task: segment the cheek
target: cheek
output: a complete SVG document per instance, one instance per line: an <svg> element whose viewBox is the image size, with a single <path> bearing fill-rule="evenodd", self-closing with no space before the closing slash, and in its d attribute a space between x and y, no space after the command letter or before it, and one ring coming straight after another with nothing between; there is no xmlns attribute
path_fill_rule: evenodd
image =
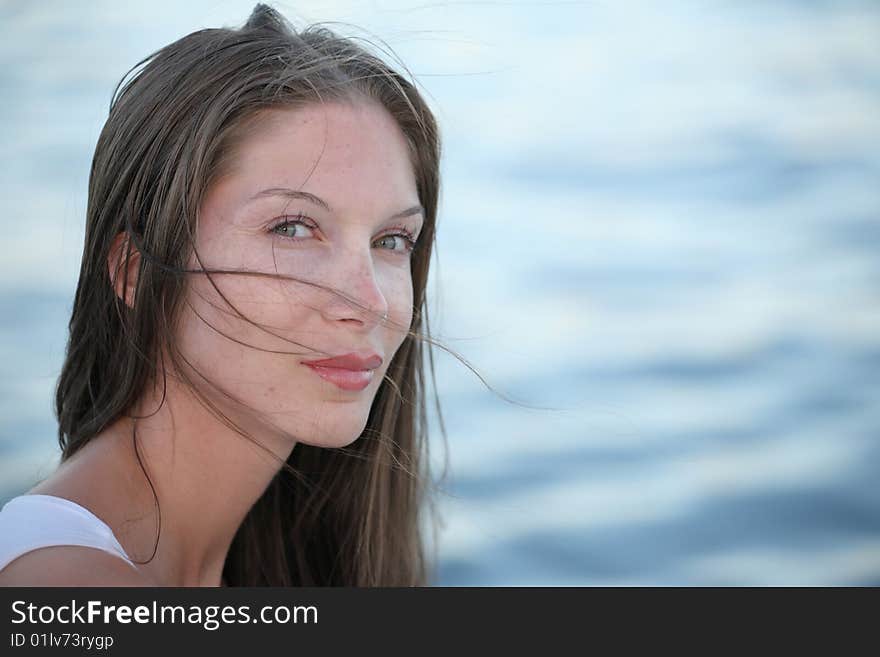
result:
<svg viewBox="0 0 880 657"><path fill-rule="evenodd" d="M409 326L413 315L413 292L411 275L409 268L398 268L390 271L380 285L388 307L389 319L393 319L397 323Z"/></svg>
<svg viewBox="0 0 880 657"><path fill-rule="evenodd" d="M388 324L379 329L385 350L389 357L387 361L390 365L391 358L395 355L406 339L412 322L413 314L413 293L411 277L407 268L404 274L396 277L389 285L387 292L383 290L388 306Z"/></svg>
<svg viewBox="0 0 880 657"><path fill-rule="evenodd" d="M299 347L284 340L294 338L295 328L302 325L307 308L297 291L284 281L271 278L212 274L210 279L203 274L191 285L187 295L188 306L184 307L184 338L191 347L201 351L229 354L239 351L250 351L251 356L258 354L252 348L296 352Z"/></svg>

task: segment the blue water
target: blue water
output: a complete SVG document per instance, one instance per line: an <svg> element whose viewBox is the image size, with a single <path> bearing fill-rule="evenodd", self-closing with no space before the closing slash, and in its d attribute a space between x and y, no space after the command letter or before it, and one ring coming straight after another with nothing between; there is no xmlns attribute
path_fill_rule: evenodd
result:
<svg viewBox="0 0 880 657"><path fill-rule="evenodd" d="M438 354L438 383L448 434L450 475L439 505L446 524L438 536L440 585L730 584L880 584L880 159L880 6L869 2L403 3L296 3L303 20L347 20L384 38L419 77L439 116L445 141L444 186L430 306L438 338L467 358L502 393L542 410L519 407L494 396L454 357ZM56 457L51 404L79 262L89 162L115 84L128 67L156 48L199 27L240 23L251 2L156 3L134 9L107 2L91 6L18 4L0 8L0 136L7 152L0 169L5 248L0 289L0 498L9 498L50 472ZM445 451L435 431L434 457L439 470Z"/></svg>

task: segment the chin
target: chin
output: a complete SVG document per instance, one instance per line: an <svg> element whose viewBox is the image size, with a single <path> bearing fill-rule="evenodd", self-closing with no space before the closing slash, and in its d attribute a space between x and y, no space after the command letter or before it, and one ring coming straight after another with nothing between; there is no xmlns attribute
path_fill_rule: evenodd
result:
<svg viewBox="0 0 880 657"><path fill-rule="evenodd" d="M356 424L342 422L332 426L326 426L312 427L307 430L301 430L297 433L293 433L296 438L297 443L326 448L341 448L349 446L360 438L366 426L366 417Z"/></svg>
<svg viewBox="0 0 880 657"><path fill-rule="evenodd" d="M299 439L296 443L301 444L330 449L347 447L354 443L362 434L358 433L356 434L333 434L323 435L316 437L309 437L306 439Z"/></svg>

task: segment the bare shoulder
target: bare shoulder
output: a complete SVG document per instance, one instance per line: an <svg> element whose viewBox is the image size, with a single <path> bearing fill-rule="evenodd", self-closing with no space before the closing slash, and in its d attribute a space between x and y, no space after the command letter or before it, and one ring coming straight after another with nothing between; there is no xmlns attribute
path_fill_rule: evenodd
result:
<svg viewBox="0 0 880 657"><path fill-rule="evenodd" d="M64 587L144 587L153 586L147 577L121 558L97 548L74 546L51 546L30 551L16 558L0 571L0 586L49 587L57 586Z"/></svg>

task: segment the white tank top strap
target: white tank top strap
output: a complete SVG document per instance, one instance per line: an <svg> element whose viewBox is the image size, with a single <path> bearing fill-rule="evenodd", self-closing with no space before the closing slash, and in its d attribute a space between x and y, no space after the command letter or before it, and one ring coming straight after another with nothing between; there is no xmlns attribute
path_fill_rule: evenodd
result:
<svg viewBox="0 0 880 657"><path fill-rule="evenodd" d="M120 557L136 569L137 567L130 559L108 525L86 508L68 499L49 495L27 494L10 499L0 510L0 569L25 553L44 547L61 546L78 546L98 548Z"/></svg>

